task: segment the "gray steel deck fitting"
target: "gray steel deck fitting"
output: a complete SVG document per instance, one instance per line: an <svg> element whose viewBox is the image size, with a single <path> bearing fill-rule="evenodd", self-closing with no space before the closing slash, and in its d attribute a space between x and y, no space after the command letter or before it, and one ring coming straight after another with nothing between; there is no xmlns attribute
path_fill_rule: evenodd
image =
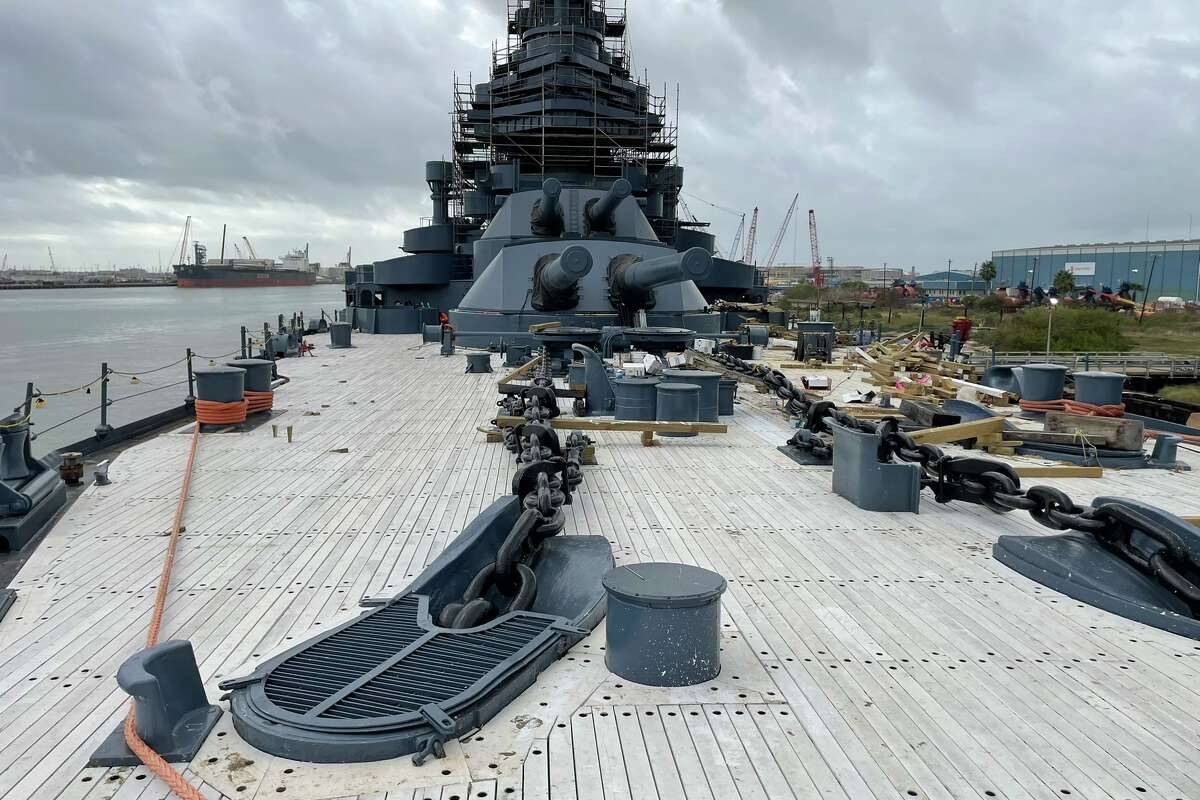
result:
<svg viewBox="0 0 1200 800"><path fill-rule="evenodd" d="M834 438L833 451L833 489L835 493L849 500L861 509L872 511L890 511L919 512L921 486L921 470L918 465L905 463L879 463L880 438L876 435L852 430L833 423Z"/></svg>
<svg viewBox="0 0 1200 800"><path fill-rule="evenodd" d="M168 762L190 762L223 712L219 707L208 703L190 641L170 640L141 651L125 661L118 670L117 681L120 687L134 698L137 734ZM124 721L105 740L90 758L89 766L136 766L143 762L129 750L124 740Z"/></svg>
<svg viewBox="0 0 1200 800"><path fill-rule="evenodd" d="M714 679L720 672L720 598L728 585L720 574L691 565L664 563L642 563L619 567L608 573L603 581L608 597L606 664L615 675L640 684L671 687L690 686Z"/></svg>

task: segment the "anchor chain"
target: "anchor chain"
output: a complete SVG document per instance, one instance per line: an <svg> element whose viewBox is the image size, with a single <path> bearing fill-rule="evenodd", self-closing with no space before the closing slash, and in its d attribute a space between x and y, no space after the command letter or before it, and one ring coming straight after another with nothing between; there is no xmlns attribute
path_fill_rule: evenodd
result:
<svg viewBox="0 0 1200 800"><path fill-rule="evenodd" d="M856 418L836 408L831 402L812 400L779 371L722 353L710 357L730 370L758 379L783 401L785 413L799 420L797 431L787 445L827 458L832 455L832 424L880 437L879 460L885 464L897 460L921 466L921 487L930 489L939 504L955 500L980 505L1000 514L1018 510L1027 512L1040 524L1058 531L1070 530L1090 535L1102 546L1182 599L1196 616L1200 616L1200 550L1190 548L1174 530L1125 505L1111 502L1096 507L1079 505L1058 488L1038 485L1023 489L1016 471L1005 463L991 459L968 456L950 456L934 445L919 443L899 428L899 420L892 416L876 423Z"/></svg>
<svg viewBox="0 0 1200 800"><path fill-rule="evenodd" d="M565 505L570 504L572 491L582 483L582 453L592 441L580 431L572 432L563 444L548 421L556 415L557 405L551 380L539 378L522 395L506 398L499 403L507 410L516 406L509 401L519 400L526 423L505 431L505 446L517 455L517 461L522 465L513 478L513 493L518 497L522 512L497 550L495 559L480 569L472 578L459 601L447 604L438 615L438 623L441 627L460 629L481 625L505 613L530 609L537 596L537 578L531 566L544 541L560 533L566 525Z"/></svg>

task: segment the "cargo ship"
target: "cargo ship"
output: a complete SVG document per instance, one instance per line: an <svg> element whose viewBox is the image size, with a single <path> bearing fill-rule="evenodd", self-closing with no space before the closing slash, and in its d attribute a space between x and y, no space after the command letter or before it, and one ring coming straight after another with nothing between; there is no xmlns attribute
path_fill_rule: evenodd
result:
<svg viewBox="0 0 1200 800"><path fill-rule="evenodd" d="M316 282L319 266L308 261L307 248L292 251L279 262L273 259L250 257L207 259L205 244L195 243L193 263L182 263L173 266L179 288L271 287L280 286L309 286Z"/></svg>

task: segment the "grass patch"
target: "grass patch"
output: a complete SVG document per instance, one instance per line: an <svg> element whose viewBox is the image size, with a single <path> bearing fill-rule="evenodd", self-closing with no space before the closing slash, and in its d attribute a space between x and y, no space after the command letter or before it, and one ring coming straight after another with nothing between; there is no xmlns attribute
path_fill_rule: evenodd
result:
<svg viewBox="0 0 1200 800"><path fill-rule="evenodd" d="M1191 384L1167 386L1160 390L1158 394L1165 399L1196 405L1200 405L1200 383L1196 384Z"/></svg>

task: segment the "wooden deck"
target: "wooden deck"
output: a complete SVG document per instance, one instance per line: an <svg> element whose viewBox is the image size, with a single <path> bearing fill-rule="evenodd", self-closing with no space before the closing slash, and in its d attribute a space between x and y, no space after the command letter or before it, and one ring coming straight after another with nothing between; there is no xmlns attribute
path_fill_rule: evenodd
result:
<svg viewBox="0 0 1200 800"><path fill-rule="evenodd" d="M991 559L990 544L1003 532L1046 532L1025 516L925 501L920 515L871 514L832 495L829 469L798 466L774 450L789 434L783 419L760 397L739 405L728 433L641 447L636 433L599 433L597 456L569 513L568 532L606 535L622 563L664 559L701 565L725 574L723 673L710 685L670 690L627 685L604 670L603 625L485 728L449 748L447 758L416 768L406 759L367 765L305 765L256 753L240 742L226 714L187 773L213 798L352 798L398 800L493 798L850 798L1199 798L1200 782L1200 644L1120 619L1040 588ZM162 638L190 638L214 702L219 679L245 673L263 658L354 614L360 597L396 593L484 507L506 491L515 465L510 454L476 430L495 414L495 376L464 375L462 357L443 358L415 337L359 337L355 348L282 364L292 381L277 394L278 423L295 425L293 444L264 426L241 435L208 435L202 439ZM168 790L144 769L86 769L91 750L124 718L126 698L113 681L116 667L142 644L190 437L174 432L123 453L111 467L112 486L88 488L14 581L19 598L0 627L0 798L163 799ZM1055 482L1079 500L1106 493L1136 496L1178 513L1200 514L1196 473L1109 472L1104 479Z"/></svg>

